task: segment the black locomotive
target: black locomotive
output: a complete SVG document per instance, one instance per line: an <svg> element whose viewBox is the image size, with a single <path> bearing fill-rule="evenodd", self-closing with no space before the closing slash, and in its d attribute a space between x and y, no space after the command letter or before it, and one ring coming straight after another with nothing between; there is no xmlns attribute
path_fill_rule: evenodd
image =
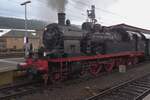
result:
<svg viewBox="0 0 150 100"><path fill-rule="evenodd" d="M36 60L32 57L27 58L26 63L23 65L19 65L23 68L21 69L29 70L31 69L35 71L31 71L29 72L35 76L36 76L34 72L39 73L43 76L45 81L49 79L53 81L64 80L75 75L82 75L87 72L90 72L93 76L98 75L101 71L101 69L104 69L109 72L113 70L113 68L117 67L117 69L119 65L133 65L137 63L140 59L144 57L144 54L148 56L149 54L149 39L146 38L145 35L140 32L127 30L123 28L113 27L107 27L91 22L85 22L82 24L82 28L77 27L79 26L73 25L71 24L70 20L65 20L65 13L58 13L58 23L53 23L46 26L44 31L43 34L43 40L44 48L40 49L38 54L39 56Z"/></svg>
<svg viewBox="0 0 150 100"><path fill-rule="evenodd" d="M140 51L147 52L144 54L149 54L148 49L149 46L145 46L149 44L147 44L147 40L145 36L139 32L135 32L126 30L122 28L111 28L102 26L99 24L94 24L91 22L86 22L82 24L82 28L81 29L76 26L72 26L69 20L66 21L66 25L65 22L65 14L63 13L59 13L58 16L58 23L50 24L46 27L43 36L43 43L45 47L49 52L51 54L58 54L77 55L88 55L103 54L107 54L120 52L131 51Z"/></svg>

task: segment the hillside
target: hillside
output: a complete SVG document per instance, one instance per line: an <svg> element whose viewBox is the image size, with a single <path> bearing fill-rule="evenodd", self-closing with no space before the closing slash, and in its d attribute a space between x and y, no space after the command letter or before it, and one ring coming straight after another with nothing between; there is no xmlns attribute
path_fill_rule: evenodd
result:
<svg viewBox="0 0 150 100"><path fill-rule="evenodd" d="M13 18L5 17L0 17L0 28L11 28L20 29L24 29L24 19ZM38 20L28 20L27 25L28 23L28 29L40 29L45 28L43 27L47 24L46 23Z"/></svg>

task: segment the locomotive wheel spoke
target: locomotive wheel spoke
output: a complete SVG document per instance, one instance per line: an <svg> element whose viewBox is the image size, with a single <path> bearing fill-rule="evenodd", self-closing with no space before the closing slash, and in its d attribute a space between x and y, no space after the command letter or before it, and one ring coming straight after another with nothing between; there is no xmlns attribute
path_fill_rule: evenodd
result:
<svg viewBox="0 0 150 100"><path fill-rule="evenodd" d="M102 65L94 64L95 65L91 65L90 69L90 73L95 76L97 76L100 72L102 68Z"/></svg>
<svg viewBox="0 0 150 100"><path fill-rule="evenodd" d="M82 68L79 74L79 77L82 78L88 76L88 74L89 74L87 69L83 68L83 70Z"/></svg>
<svg viewBox="0 0 150 100"><path fill-rule="evenodd" d="M113 69L114 65L113 61L112 63L105 64L105 66L104 67L107 72L111 72Z"/></svg>

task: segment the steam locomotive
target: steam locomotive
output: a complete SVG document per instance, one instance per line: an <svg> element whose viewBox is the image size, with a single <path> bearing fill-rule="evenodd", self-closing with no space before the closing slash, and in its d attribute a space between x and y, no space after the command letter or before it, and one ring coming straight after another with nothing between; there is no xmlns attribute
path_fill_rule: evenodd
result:
<svg viewBox="0 0 150 100"><path fill-rule="evenodd" d="M79 27L71 26L71 25L69 20L66 21L66 25L65 22L65 15L64 13L60 13L58 14L59 18L59 23L57 24L49 24L45 29L43 36L43 43L45 47L49 52L59 54L57 53L76 54L74 55L81 54L79 55L86 54L104 54L120 52L125 51L145 51L145 40L146 40L144 35L140 33L136 32L129 32L123 29L119 28L109 29L105 27L103 27L99 24L95 24L93 25L92 23L88 22L83 23L82 28L82 29L77 28Z"/></svg>
<svg viewBox="0 0 150 100"><path fill-rule="evenodd" d="M77 76L81 76L85 75L86 72L90 73L95 76L97 76L102 70L103 69L106 71L111 72L112 70L120 65L127 65L125 66L133 65L137 63L142 59L144 58L145 54L149 55L149 43L145 36L139 32L136 32L128 31L122 28L110 28L99 25L101 24L97 24L90 22L84 22L81 29L77 26L71 24L70 20L66 20L66 23L65 20L65 13L58 13L58 23L53 23L46 26L44 31L43 34L43 41L44 47L40 49L39 48L38 56L36 59L33 54L32 56L31 56L26 59L26 63L23 64L18 66L22 69L27 70L28 74L36 76L37 74L42 76L46 80L48 79L52 81L60 81L68 79L70 77Z"/></svg>

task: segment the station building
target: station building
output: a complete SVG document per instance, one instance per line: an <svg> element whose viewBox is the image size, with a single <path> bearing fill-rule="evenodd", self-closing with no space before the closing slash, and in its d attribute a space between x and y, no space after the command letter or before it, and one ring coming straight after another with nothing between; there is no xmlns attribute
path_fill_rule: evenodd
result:
<svg viewBox="0 0 150 100"><path fill-rule="evenodd" d="M119 24L108 27L111 28L122 28L128 31L129 32L138 32L142 34L148 39L150 39L150 30L137 27L129 25L122 23L123 24Z"/></svg>
<svg viewBox="0 0 150 100"><path fill-rule="evenodd" d="M23 51L24 47L24 42L25 30L23 29L0 29L0 50L5 49L3 50L7 49L20 50L22 49ZM38 49L40 46L41 45L40 36L37 32L36 30L28 30L27 32L29 39L28 37L29 41L29 45L30 44L32 43L33 47L33 49Z"/></svg>

